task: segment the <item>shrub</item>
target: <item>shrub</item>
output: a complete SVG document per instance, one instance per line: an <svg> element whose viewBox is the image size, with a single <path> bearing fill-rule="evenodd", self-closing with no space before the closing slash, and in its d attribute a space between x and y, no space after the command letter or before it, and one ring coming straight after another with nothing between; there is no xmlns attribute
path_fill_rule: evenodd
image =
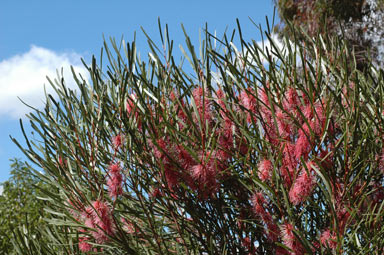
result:
<svg viewBox="0 0 384 255"><path fill-rule="evenodd" d="M59 249L63 254L86 253L115 254L381 254L383 249L383 184L384 162L382 137L383 133L383 87L382 72L371 68L364 74L356 69L353 56L342 41L308 37L305 45L285 39L285 48L281 49L270 39L270 50L264 52L256 43L243 41L239 27L240 50L225 36L220 40L207 32L198 54L187 35L185 58L191 65L193 74L189 74L172 56L173 44L166 31L161 31L162 49L148 39L151 50L147 63L137 58L135 42L105 44L105 52L109 61L106 71L93 59L88 69L91 77L88 82L74 73L78 88L74 91L68 88L61 76L51 82L59 99L48 94L45 110L35 110L28 116L37 138L27 140L27 147L22 149L29 158L46 172L39 177L49 186L45 191L49 204L47 221L55 226L57 236L52 235L51 249ZM215 49L213 39L221 46Z"/></svg>

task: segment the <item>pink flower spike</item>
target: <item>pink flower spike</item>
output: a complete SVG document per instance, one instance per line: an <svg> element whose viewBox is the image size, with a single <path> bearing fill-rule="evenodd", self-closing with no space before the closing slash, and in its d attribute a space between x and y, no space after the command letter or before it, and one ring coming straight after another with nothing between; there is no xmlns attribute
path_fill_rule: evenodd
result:
<svg viewBox="0 0 384 255"><path fill-rule="evenodd" d="M271 179L271 175L273 170L273 167L271 161L267 159L264 159L259 163L258 168L259 172L258 174L259 178L263 181L269 180Z"/></svg>
<svg viewBox="0 0 384 255"><path fill-rule="evenodd" d="M306 120L309 121L313 118L313 113L311 104L307 104L303 109L303 114Z"/></svg>
<svg viewBox="0 0 384 255"><path fill-rule="evenodd" d="M284 245L291 250L289 254L296 255L303 255L304 253L304 249L300 242L299 242L295 236L293 231L294 227L290 224L288 223L286 223L281 226L281 237Z"/></svg>
<svg viewBox="0 0 384 255"><path fill-rule="evenodd" d="M94 210L95 210L93 215L95 224L100 228L96 233L95 239L97 240L106 241L108 238L106 234L110 235L114 235L113 234L115 230L112 218L112 214L110 208L106 202L101 202L103 201L96 200L93 204Z"/></svg>
<svg viewBox="0 0 384 255"><path fill-rule="evenodd" d="M277 241L278 237L278 228L276 224L275 224L271 215L265 208L267 205L266 206L266 201L263 194L259 192L255 193L252 197L253 210L254 214L260 217L262 221L265 225L265 232L267 237L269 241L273 243L273 242Z"/></svg>
<svg viewBox="0 0 384 255"><path fill-rule="evenodd" d="M112 142L114 150L118 150L121 147L123 139L121 135L120 134L112 138Z"/></svg>
<svg viewBox="0 0 384 255"><path fill-rule="evenodd" d="M311 162L306 164L308 169L303 168L300 173L300 174L297 179L296 179L289 192L289 198L291 202L295 205L297 205L305 200L312 192L314 188L315 184L315 178L313 175L312 171L313 171L311 166Z"/></svg>
<svg viewBox="0 0 384 255"><path fill-rule="evenodd" d="M129 234L134 234L138 231L137 230L133 223L130 221L123 218L122 221L123 225L123 229Z"/></svg>
<svg viewBox="0 0 384 255"><path fill-rule="evenodd" d="M218 184L217 180L222 169L221 165L216 158L217 152L207 152L200 155L200 162L190 168L192 178L197 182L199 187L199 191L201 191L203 196L206 197L212 195L217 189Z"/></svg>
<svg viewBox="0 0 384 255"><path fill-rule="evenodd" d="M281 110L276 113L276 116L277 126L280 136L283 138L288 138L291 132L291 128L288 122L289 120L288 115L284 113Z"/></svg>
<svg viewBox="0 0 384 255"><path fill-rule="evenodd" d="M90 238L84 237L79 237L79 249L83 252L88 252L92 250L92 245L86 241Z"/></svg>
<svg viewBox="0 0 384 255"><path fill-rule="evenodd" d="M266 203L265 199L263 194L259 192L256 192L252 197L253 210L256 215L261 215L265 214L264 204Z"/></svg>
<svg viewBox="0 0 384 255"><path fill-rule="evenodd" d="M295 237L293 231L293 227L291 224L287 223L286 223L281 226L281 235L284 245L293 250L295 239Z"/></svg>
<svg viewBox="0 0 384 255"><path fill-rule="evenodd" d="M117 164L111 164L109 167L108 177L107 184L109 192L110 197L113 199L117 198L117 196L122 194L123 193L122 186L123 177L122 177L120 165L116 163Z"/></svg>
<svg viewBox="0 0 384 255"><path fill-rule="evenodd" d="M320 241L323 246L328 247L332 249L336 249L337 245L337 238L335 233L330 231L329 228L322 233L320 237Z"/></svg>
<svg viewBox="0 0 384 255"><path fill-rule="evenodd" d="M299 98L296 90L290 87L287 93L287 101L288 105L287 106L287 110L292 110L299 105Z"/></svg>
<svg viewBox="0 0 384 255"><path fill-rule="evenodd" d="M298 133L298 138L296 142L295 149L295 156L297 160L300 160L301 156L303 156L305 160L306 159L308 158L308 155L311 151L311 142L310 140L311 136L310 131L308 127L305 123L303 129L300 129Z"/></svg>
<svg viewBox="0 0 384 255"><path fill-rule="evenodd" d="M98 243L102 244L108 241L108 236L113 235L115 231L115 227L112 219L112 215L111 210L107 203L97 200L92 203L92 207L87 207L83 216L85 219L85 225L89 228L95 229L92 235Z"/></svg>
<svg viewBox="0 0 384 255"><path fill-rule="evenodd" d="M252 122L252 114L256 114L255 113L257 109L257 99L256 97L252 95L252 94L256 93L251 89L247 89L249 90L245 90L241 91L239 100L242 106L246 109L247 117L247 122L250 123Z"/></svg>

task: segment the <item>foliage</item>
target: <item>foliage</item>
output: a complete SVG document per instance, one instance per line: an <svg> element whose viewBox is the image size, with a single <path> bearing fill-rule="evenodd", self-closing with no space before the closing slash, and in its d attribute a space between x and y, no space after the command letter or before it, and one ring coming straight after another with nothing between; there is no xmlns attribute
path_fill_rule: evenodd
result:
<svg viewBox="0 0 384 255"><path fill-rule="evenodd" d="M383 74L371 66L363 75L354 64L354 56L343 42L336 38L309 37L297 31L299 37L306 37L306 45L285 39L285 48L281 50L269 39L271 48L265 53L256 42L244 42L239 28L240 50L235 47L230 37L215 38L207 31L197 52L186 34L187 51L181 48L194 73L188 74L182 62L176 64L172 54L173 44L166 29L161 31L161 48L148 37L150 49L148 61L143 61L137 56L135 42L129 43L112 41L104 47L109 64L106 70L94 59L88 69L91 79L87 81L73 73L78 86L76 91L69 89L61 76L51 82L58 99L48 94L45 110L35 109L28 117L37 137L32 139L25 134L27 146L21 150L46 172L39 177L49 186L44 190L47 202L48 221L58 235L50 235L50 249L57 249L64 254L79 252L99 254L382 254L384 244L382 223L383 219ZM20 248L24 243L18 239L14 244Z"/></svg>
<svg viewBox="0 0 384 255"><path fill-rule="evenodd" d="M0 250L5 254L11 254L13 250L12 242L13 236L13 232L20 228L25 228L30 232L31 236L37 233L37 229L43 222L42 218L43 202L37 199L38 191L38 187L42 187L42 183L39 179L35 177L30 167L24 163L17 159L13 159L11 166L10 177L8 181L2 183L3 191L0 197Z"/></svg>
<svg viewBox="0 0 384 255"><path fill-rule="evenodd" d="M358 63L358 67L361 71L372 63L382 67L384 52L384 46L381 39L384 34L383 26L384 6L382 0L319 0L280 0L276 2L283 25L278 30L282 33L292 36L291 31L286 24L300 27L312 37L319 33L323 36L337 36L346 40L350 48L355 51ZM367 60L368 55L372 60Z"/></svg>

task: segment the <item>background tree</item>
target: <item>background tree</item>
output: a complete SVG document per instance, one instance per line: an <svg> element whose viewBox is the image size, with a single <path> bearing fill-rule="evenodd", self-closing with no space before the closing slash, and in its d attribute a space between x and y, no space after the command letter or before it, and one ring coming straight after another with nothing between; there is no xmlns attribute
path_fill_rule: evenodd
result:
<svg viewBox="0 0 384 255"><path fill-rule="evenodd" d="M299 0L278 0L276 3L284 25L286 20L296 26L300 27L311 36L315 36L318 32L324 37L335 36L347 40L351 49L355 51L359 68L362 69L368 63L372 63L377 66L383 66L384 56L384 45L381 39L384 35L383 23L384 17L384 1L379 0ZM283 33L289 33L290 29L283 25L278 29ZM368 55L373 59L366 61Z"/></svg>
<svg viewBox="0 0 384 255"><path fill-rule="evenodd" d="M3 191L0 197L0 250L5 254L12 254L14 251L12 241L14 238L14 233L19 229L30 232L30 237L37 234L38 228L45 224L42 218L43 213L43 201L37 198L39 193L38 189L43 187L41 180L36 177L29 166L17 159L13 159L11 166L10 177L8 181L2 183Z"/></svg>

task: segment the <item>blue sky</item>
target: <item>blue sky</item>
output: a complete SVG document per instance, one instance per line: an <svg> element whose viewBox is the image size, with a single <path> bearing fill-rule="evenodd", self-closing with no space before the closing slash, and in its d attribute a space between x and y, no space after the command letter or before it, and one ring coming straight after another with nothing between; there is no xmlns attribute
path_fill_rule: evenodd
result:
<svg viewBox="0 0 384 255"><path fill-rule="evenodd" d="M81 73L85 72L80 62L80 58L84 58L88 63L92 55L99 56L103 41L103 36L121 38L122 35L126 41L131 41L136 30L138 49L144 56L147 52L146 41L140 27L144 28L149 35L159 43L157 20L159 16L163 25L168 24L171 36L175 45L184 44L184 37L180 24L183 24L194 43L198 43L199 33L199 28L205 27L207 21L210 32L216 30L218 35L222 34L228 26L229 31L236 27L236 18L240 19L243 35L247 40L261 40L260 32L252 23L249 18L266 28L265 23L265 16L272 20L273 13L273 0L256 0L232 1L222 0L166 1L92 0L68 0L64 1L40 0L33 1L25 0L2 0L0 4L0 159L0 182L4 181L9 177L10 163L9 159L16 157L24 160L26 159L9 137L10 135L23 142L18 119L23 118L29 132L27 119L23 116L29 111L16 97L20 97L31 105L39 107L43 105L44 84L48 85L45 76L55 77L55 70L63 67L65 76L70 85L69 65L73 65L77 71ZM173 47L178 51L178 47Z"/></svg>

